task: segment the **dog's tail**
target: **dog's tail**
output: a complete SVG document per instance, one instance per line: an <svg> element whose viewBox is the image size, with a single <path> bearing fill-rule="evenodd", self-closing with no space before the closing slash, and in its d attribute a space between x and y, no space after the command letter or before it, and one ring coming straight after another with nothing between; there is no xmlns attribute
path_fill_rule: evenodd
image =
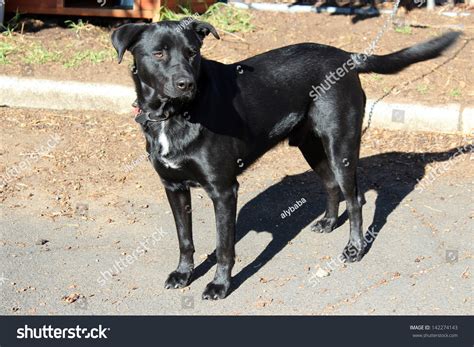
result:
<svg viewBox="0 0 474 347"><path fill-rule="evenodd" d="M360 73L364 73L373 72L381 74L392 74L400 71L412 64L423 61L435 58L441 55L442 52L455 43L462 32L454 31L444 34L434 39L413 46L388 55L368 55L352 53L351 57L355 64L355 70Z"/></svg>

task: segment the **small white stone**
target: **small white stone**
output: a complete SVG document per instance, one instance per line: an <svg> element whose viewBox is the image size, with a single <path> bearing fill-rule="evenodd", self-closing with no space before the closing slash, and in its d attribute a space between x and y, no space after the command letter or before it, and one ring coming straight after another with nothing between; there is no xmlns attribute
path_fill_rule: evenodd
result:
<svg viewBox="0 0 474 347"><path fill-rule="evenodd" d="M319 278L321 278L330 276L330 273L326 270L322 268L318 268L315 275Z"/></svg>

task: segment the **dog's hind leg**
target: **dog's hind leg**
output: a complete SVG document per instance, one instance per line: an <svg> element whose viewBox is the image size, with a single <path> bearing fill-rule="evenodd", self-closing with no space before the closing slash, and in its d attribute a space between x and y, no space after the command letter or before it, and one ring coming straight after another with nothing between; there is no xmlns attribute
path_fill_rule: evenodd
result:
<svg viewBox="0 0 474 347"><path fill-rule="evenodd" d="M316 136L313 132L309 132L299 146L299 148L307 162L311 167L319 176L322 180L328 195L325 215L319 220L311 226L311 230L321 233L330 233L336 226L338 217L339 203L339 196L340 188L330 167L329 162L320 138Z"/></svg>
<svg viewBox="0 0 474 347"><path fill-rule="evenodd" d="M363 107L357 108L355 104L339 103L334 107L330 107L322 101L322 105L313 106L309 111L309 115L313 122L316 131L320 138L327 156L330 168L345 198L350 224L350 236L349 241L343 252L344 259L349 262L359 261L362 258L364 250L364 245L362 229L362 202L359 195L356 174L359 156L363 110Z"/></svg>

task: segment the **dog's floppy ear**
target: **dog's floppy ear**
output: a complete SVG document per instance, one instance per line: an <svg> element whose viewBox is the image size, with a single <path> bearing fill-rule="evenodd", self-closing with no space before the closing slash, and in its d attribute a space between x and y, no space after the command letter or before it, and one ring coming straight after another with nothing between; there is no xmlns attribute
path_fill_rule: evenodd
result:
<svg viewBox="0 0 474 347"><path fill-rule="evenodd" d="M141 33L147 28L148 24L142 23L137 23L135 24L126 24L121 26L113 32L111 37L112 43L117 52L118 56L118 63L120 64L123 58L125 52L136 40Z"/></svg>
<svg viewBox="0 0 474 347"><path fill-rule="evenodd" d="M213 35L216 39L220 39L216 29L210 24L205 22L197 21L193 21L192 24L192 28L196 33L202 42L206 36L210 33L214 34Z"/></svg>

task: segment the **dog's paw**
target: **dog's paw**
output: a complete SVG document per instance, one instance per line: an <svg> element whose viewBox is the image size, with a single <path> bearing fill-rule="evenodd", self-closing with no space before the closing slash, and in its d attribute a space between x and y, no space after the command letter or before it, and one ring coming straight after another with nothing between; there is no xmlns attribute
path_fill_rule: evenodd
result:
<svg viewBox="0 0 474 347"><path fill-rule="evenodd" d="M224 299L226 296L228 292L230 285L226 284L218 284L211 282L206 286L206 287L202 295L202 299L205 300L213 300Z"/></svg>
<svg viewBox="0 0 474 347"><path fill-rule="evenodd" d="M311 231L313 231L319 233L329 233L333 231L335 229L337 220L335 219L337 218L323 218L321 219L311 226Z"/></svg>
<svg viewBox="0 0 474 347"><path fill-rule="evenodd" d="M343 257L345 262L350 263L357 262L361 260L364 255L364 249L362 245L363 244L357 245L353 244L350 240L349 242L344 249L343 253L342 254Z"/></svg>
<svg viewBox="0 0 474 347"><path fill-rule="evenodd" d="M192 272L188 272L184 273L176 271L172 271L174 272L170 273L166 281L165 282L165 288L168 289L174 289L186 287L189 284Z"/></svg>

